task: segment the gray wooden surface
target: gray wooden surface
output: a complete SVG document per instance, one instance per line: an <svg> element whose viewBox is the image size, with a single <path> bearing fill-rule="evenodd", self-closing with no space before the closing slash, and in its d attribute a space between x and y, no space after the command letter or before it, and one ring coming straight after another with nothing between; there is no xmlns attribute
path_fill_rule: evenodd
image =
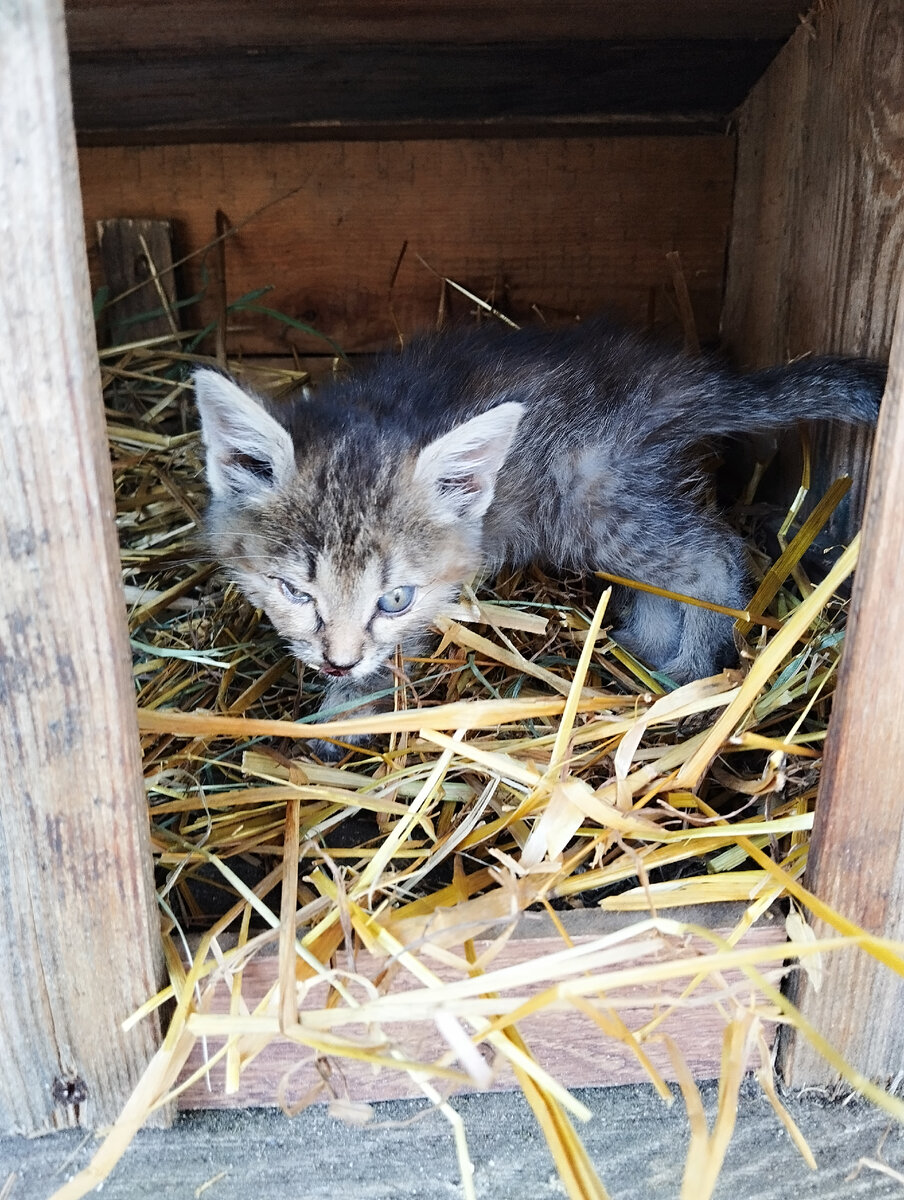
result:
<svg viewBox="0 0 904 1200"><path fill-rule="evenodd" d="M186 1200L199 1194L205 1200L282 1200L457 1200L461 1193L451 1131L444 1119L421 1102L405 1101L373 1106L380 1127L351 1128L331 1119L320 1106L291 1121L271 1109L182 1115L173 1129L142 1131L102 1190L103 1200ZM860 1157L885 1161L892 1169L904 1170L904 1132L881 1113L863 1103L828 1104L816 1094L786 1101L815 1154L820 1170L811 1172L799 1157L765 1099L753 1085L745 1085L736 1132L715 1194L716 1200L798 1200L869 1197L873 1200L904 1196L903 1184L867 1165L852 1179ZM668 1110L647 1085L576 1092L594 1112L594 1119L580 1132L612 1200L678 1200L687 1143L687 1119L680 1099ZM465 1122L479 1200L560 1200L565 1195L530 1110L519 1095L458 1097L453 1103ZM77 1130L38 1140L0 1139L0 1191L6 1200L44 1200L86 1161L92 1148ZM703 1089L710 1121L717 1101L715 1084ZM11 1172L17 1176L6 1193L2 1186Z"/></svg>
<svg viewBox="0 0 904 1200"><path fill-rule="evenodd" d="M0 228L3 246L0 293L0 780L0 1128L38 1130L110 1121L119 1111L156 1048L157 1020L125 1037L120 1024L155 989L163 962L153 884L146 800L141 764L110 468L86 258L74 133L71 122L62 0L0 3Z"/></svg>

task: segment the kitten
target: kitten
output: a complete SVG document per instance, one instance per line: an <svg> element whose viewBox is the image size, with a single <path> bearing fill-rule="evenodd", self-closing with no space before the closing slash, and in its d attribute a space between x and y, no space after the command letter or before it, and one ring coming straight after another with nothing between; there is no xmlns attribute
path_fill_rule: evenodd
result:
<svg viewBox="0 0 904 1200"><path fill-rule="evenodd" d="M884 368L857 359L813 359L744 376L653 343L599 319L562 330L479 328L423 337L350 377L280 407L255 398L216 370L198 370L194 377L212 499L207 520L209 543L251 602L265 610L296 656L328 677L323 707L332 708L392 684L387 662L398 643L407 655L423 651L433 618L456 599L461 584L480 570L537 561L556 567L602 569L735 609L750 598L742 539L705 503L695 453L704 439L782 427L817 418L873 423L883 387ZM618 642L678 683L709 675L736 660L731 617L636 591L621 628L612 633Z"/></svg>

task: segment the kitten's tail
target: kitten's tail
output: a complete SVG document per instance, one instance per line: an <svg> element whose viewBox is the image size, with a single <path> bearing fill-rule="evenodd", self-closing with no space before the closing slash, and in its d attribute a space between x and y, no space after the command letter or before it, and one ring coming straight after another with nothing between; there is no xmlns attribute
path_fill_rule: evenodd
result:
<svg viewBox="0 0 904 1200"><path fill-rule="evenodd" d="M706 394L687 398L695 407L687 415L689 424L702 438L752 433L791 426L800 421L826 420L870 424L876 423L887 372L885 366L868 360L846 357L827 357L814 359L802 359L787 365L738 376L729 381L725 392L706 390Z"/></svg>

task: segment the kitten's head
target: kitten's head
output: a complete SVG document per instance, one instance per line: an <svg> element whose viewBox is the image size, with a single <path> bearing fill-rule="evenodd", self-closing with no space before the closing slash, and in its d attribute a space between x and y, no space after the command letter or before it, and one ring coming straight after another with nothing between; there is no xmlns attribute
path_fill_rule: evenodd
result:
<svg viewBox="0 0 904 1200"><path fill-rule="evenodd" d="M299 659L328 674L362 680L375 673L399 645L415 653L435 616L456 598L460 584L480 568L483 517L492 500L496 475L504 461L523 410L521 404L506 402L461 424L422 448L414 445L404 430L380 427L360 409L329 410L299 400L294 415L295 439L259 400L217 371L199 370L194 378L206 455L206 470L211 496L206 529L212 549L253 604L263 609Z"/></svg>

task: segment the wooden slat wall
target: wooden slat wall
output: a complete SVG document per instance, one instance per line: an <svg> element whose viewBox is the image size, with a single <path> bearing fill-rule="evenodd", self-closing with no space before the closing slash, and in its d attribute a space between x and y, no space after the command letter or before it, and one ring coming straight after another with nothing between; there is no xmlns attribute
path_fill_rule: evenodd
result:
<svg viewBox="0 0 904 1200"><path fill-rule="evenodd" d="M565 38L610 39L637 38L771 39L789 37L798 19L801 0L680 0L560 0L554 5L545 0L445 0L307 0L302 7L294 0L182 0L66 0L67 24L70 49L76 52L139 50L305 45L350 42L427 42L488 43L504 41L544 42Z"/></svg>
<svg viewBox="0 0 904 1200"><path fill-rule="evenodd" d="M742 360L758 365L810 351L843 351L887 357L901 288L904 245L904 8L899 0L838 0L819 6L810 23L795 36L755 90L740 115L738 177L724 323L726 337ZM848 645L829 738L808 876L809 886L835 909L870 932L899 940L904 936L904 827L901 798L901 724L904 634L894 598L903 573L901 458L904 453L904 335L899 308L891 377L880 422ZM899 1072L904 1054L901 980L863 954L830 956L819 993L802 977L798 996L804 1011L833 1045L868 1075L885 1080ZM815 489L846 467L855 471L857 497L852 511L835 529L842 538L853 530L866 487L867 434L815 438L815 452L823 456ZM835 1072L800 1038L786 1056L786 1070L794 1084L830 1083Z"/></svg>
<svg viewBox="0 0 904 1200"><path fill-rule="evenodd" d="M193 252L213 238L216 210L221 207L240 231L228 241L226 255L229 299L271 284L273 290L260 302L316 326L350 351L373 349L392 340L396 325L405 332L434 323L441 293L437 279L417 260L417 255L481 296L492 296L515 318L529 318L534 304L552 320L609 308L637 323L674 321L667 252L679 250L703 337L715 336L731 203L734 147L728 136L684 138L539 139L525 140L240 144L82 149L80 161L88 243L95 241L95 220L110 217L174 218L177 254ZM234 314L229 342L231 353L323 352L324 344L261 316ZM201 290L207 261L198 256L185 266L184 296ZM209 298L188 322L208 321L215 311ZM389 296L394 271L404 244L408 247Z"/></svg>
<svg viewBox="0 0 904 1200"><path fill-rule="evenodd" d="M854 590L850 626L826 752L808 869L808 885L833 908L871 933L904 943L904 804L901 797L904 760L901 721L904 710L904 609L892 602L904 578L904 472L904 304L900 306L892 352L889 383L881 415L863 533L863 550ZM797 999L809 1019L852 1064L865 1075L887 1083L904 1069L904 980L860 950L830 956L825 963L822 987L816 992L805 977L798 980ZM836 1082L834 1072L809 1044L798 1038L786 1054L785 1071L795 1086Z"/></svg>
<svg viewBox="0 0 904 1200"><path fill-rule="evenodd" d="M81 144L365 138L535 135L542 123L560 133L650 130L723 132L731 113L792 31L797 20L796 0L642 0L568 0L552 5L531 0L515 5L499 0L453 0L439 4L413 0L316 0L301 6L288 0L198 0L187 5L169 0L68 0L68 18L76 127Z"/></svg>
<svg viewBox="0 0 904 1200"><path fill-rule="evenodd" d="M745 102L738 119L738 169L723 323L724 341L740 361L751 366L767 365L812 352L843 352L888 358L904 247L904 158L900 149L904 132L904 55L901 51L902 11L900 0L839 0L821 5L787 45ZM856 479L849 502L832 527L835 537L848 541L862 514L870 439L868 431L814 431L814 451L819 462L813 489L817 495L845 469ZM793 496L800 477L793 458L784 459L785 497Z"/></svg>
<svg viewBox="0 0 904 1200"><path fill-rule="evenodd" d="M722 132L730 115L782 45L774 40L609 41L574 39L561 41L478 44L392 43L198 50L73 54L71 64L74 111L80 145L196 142L524 136L546 131L582 136L613 132Z"/></svg>

